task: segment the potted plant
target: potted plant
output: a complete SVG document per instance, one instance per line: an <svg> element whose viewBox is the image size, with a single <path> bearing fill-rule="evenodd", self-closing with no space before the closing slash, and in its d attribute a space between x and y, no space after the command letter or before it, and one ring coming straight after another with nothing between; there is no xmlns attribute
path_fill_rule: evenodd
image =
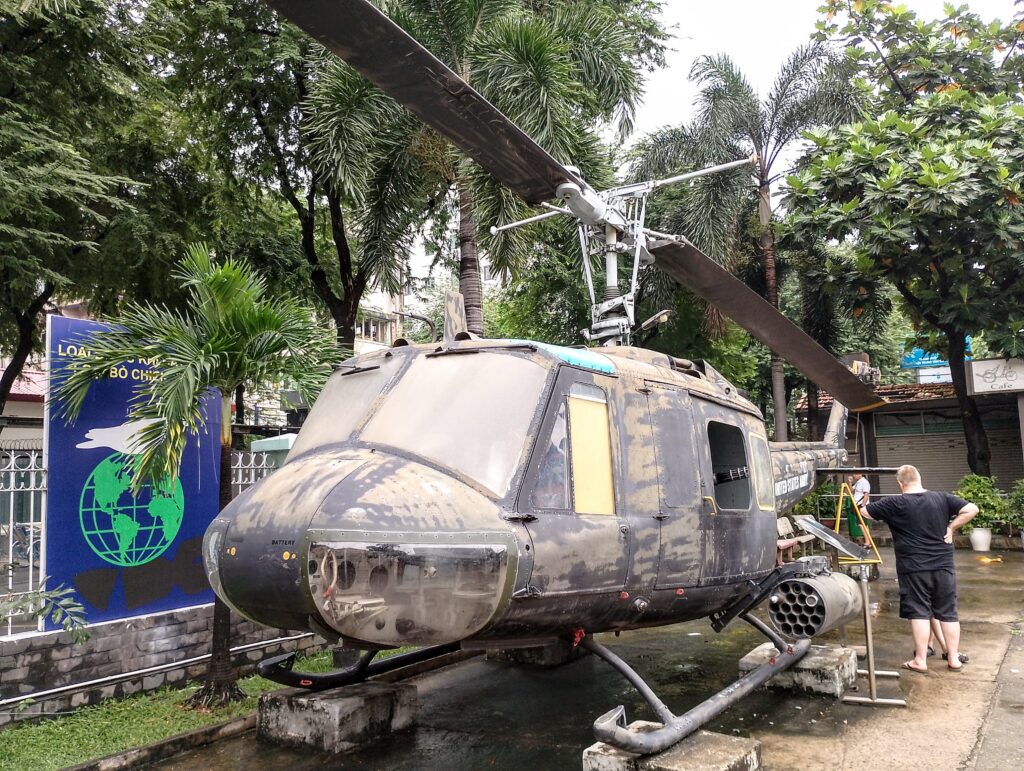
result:
<svg viewBox="0 0 1024 771"><path fill-rule="evenodd" d="M995 478L969 474L961 480L955 494L978 506L979 512L972 521L962 527L961 532L970 536L972 547L975 551L989 551L991 546L992 526L1008 520L1009 508L1007 501L995 484Z"/></svg>

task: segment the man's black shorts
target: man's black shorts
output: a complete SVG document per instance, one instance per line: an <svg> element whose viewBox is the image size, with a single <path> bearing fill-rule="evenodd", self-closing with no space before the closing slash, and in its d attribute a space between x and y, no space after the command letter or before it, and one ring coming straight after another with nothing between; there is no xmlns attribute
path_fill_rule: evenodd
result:
<svg viewBox="0 0 1024 771"><path fill-rule="evenodd" d="M946 569L928 571L916 571L899 575L900 601L900 617L906 619L928 619L933 617L939 621L952 622L958 620L956 591L956 577L953 571Z"/></svg>

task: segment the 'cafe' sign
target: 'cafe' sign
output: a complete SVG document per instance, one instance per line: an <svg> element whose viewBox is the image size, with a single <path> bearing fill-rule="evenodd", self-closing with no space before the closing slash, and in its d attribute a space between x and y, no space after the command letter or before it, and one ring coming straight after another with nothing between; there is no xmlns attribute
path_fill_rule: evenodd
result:
<svg viewBox="0 0 1024 771"><path fill-rule="evenodd" d="M1024 359L993 359L991 360L977 360L968 362L970 376L968 380L970 393L976 394L1000 392L1013 392L1024 391Z"/></svg>

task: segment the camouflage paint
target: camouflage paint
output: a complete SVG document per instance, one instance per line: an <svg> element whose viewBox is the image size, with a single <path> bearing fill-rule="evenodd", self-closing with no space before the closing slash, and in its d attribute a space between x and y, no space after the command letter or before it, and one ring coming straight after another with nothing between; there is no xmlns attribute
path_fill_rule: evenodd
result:
<svg viewBox="0 0 1024 771"><path fill-rule="evenodd" d="M838 446L846 411L837 406L830 423L829 443L770 443L777 512L762 510L751 488L749 506L740 512L716 507L706 424L711 420L735 426L742 434L749 464L750 434L766 433L759 411L710 366L636 348L616 347L601 349L601 371L567 363L561 351L516 341L466 340L443 347L428 345L402 348L403 369L415 357L449 351L484 350L532 359L550 371L544 398L538 404L508 493L499 499L470 479L394 448L374 446L360 440L363 419L351 436L300 455L235 500L216 521L208 538L208 567L219 571L221 595L245 615L264 624L322 632L331 626L322 601L313 600L323 581L310 554L322 555L329 544L448 544L455 548L463 542L499 544L507 553L507 570L487 607L491 615L466 644L532 644L581 629L591 632L645 627L699 618L723 607L745 591L746 580L766 575L774 567L777 513L784 511L815 487L818 469L845 463L846 452ZM580 515L572 511L533 510L529 504L542 458L538 438L546 439L559 405L574 382L597 385L608 395L615 503L615 515ZM397 631L386 642L402 646L421 633L408 624L406 635ZM370 408L374 413L401 375L392 378ZM428 631L431 643L443 638L443 624ZM374 633L380 645L390 625ZM472 430L472 426L452 426L453 431ZM346 363L358 366L363 356Z"/></svg>

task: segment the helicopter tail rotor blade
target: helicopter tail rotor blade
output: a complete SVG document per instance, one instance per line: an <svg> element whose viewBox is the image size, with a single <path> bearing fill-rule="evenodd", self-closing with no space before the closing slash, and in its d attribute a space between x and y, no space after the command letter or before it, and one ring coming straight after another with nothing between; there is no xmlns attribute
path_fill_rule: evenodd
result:
<svg viewBox="0 0 1024 771"><path fill-rule="evenodd" d="M367 0L266 0L270 5L442 135L528 203L537 203L554 197L558 187L566 182L581 185L579 177L560 163L446 65Z"/></svg>
<svg viewBox="0 0 1024 771"><path fill-rule="evenodd" d="M778 310L722 267L688 242L669 241L654 245L649 249L655 258L655 265L686 287L710 303L791 364L849 409L859 411L874 408L884 403L871 386L865 383Z"/></svg>

